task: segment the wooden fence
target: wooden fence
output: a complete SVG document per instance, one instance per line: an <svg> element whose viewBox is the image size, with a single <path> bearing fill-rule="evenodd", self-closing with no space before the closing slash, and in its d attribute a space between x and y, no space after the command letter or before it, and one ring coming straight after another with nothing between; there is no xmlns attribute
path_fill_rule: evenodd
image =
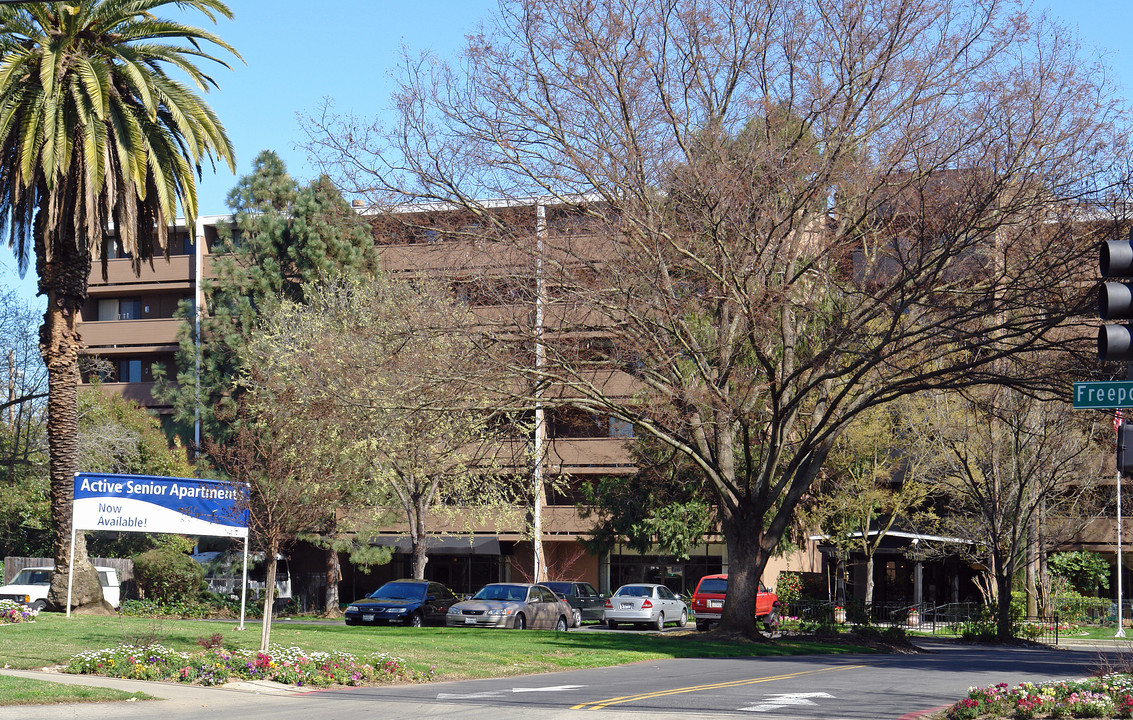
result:
<svg viewBox="0 0 1133 720"><path fill-rule="evenodd" d="M30 567L54 566L54 558L42 558L5 556L3 563L3 583L8 584L23 568ZM117 571L120 583L124 585L129 581L133 581L133 563L132 559L108 558L91 558L92 563L97 566L112 567Z"/></svg>

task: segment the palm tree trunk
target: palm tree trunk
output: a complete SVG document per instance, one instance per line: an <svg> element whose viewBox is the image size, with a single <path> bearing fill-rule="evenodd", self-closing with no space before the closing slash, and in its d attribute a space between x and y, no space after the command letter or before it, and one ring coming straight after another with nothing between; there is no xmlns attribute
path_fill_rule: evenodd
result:
<svg viewBox="0 0 1133 720"><path fill-rule="evenodd" d="M71 552L72 508L74 493L74 475L77 470L77 389L79 382L78 355L82 345L76 326L82 298L86 295L86 279L90 265L89 258L72 259L72 265L82 264L82 271L75 267L52 268L53 265L67 266L61 258L40 272L40 290L47 290L48 306L40 332L40 349L48 371L49 389L47 413L50 469L50 493L55 569L47 600L54 609L65 610L67 601L68 570ZM74 553L75 565L72 591L72 607L101 602L103 598L98 576L88 558L84 532L76 533ZM74 287L77 274L81 274L81 288ZM63 290L56 289L55 284L62 285Z"/></svg>

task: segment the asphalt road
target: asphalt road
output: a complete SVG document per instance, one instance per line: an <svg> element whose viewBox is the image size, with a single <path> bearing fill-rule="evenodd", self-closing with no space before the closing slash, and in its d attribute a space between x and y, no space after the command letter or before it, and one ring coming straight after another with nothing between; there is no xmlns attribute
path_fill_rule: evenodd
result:
<svg viewBox="0 0 1133 720"><path fill-rule="evenodd" d="M924 654L828 656L777 658L668 660L607 668L496 679L392 687L356 688L300 693L269 684L246 684L217 689L4 670L0 672L92 685L109 685L130 690L138 689L167 699L151 702L0 708L0 718L81 718L85 720L145 718L168 720L232 717L272 720L321 720L325 718L452 718L456 720L504 720L535 717L548 719L597 717L606 720L670 716L683 718L738 717L801 720L811 718L854 720L897 719L950 703L963 696L969 686L1078 677L1089 674L1107 652L1084 647L1064 649L995 648L926 641Z"/></svg>

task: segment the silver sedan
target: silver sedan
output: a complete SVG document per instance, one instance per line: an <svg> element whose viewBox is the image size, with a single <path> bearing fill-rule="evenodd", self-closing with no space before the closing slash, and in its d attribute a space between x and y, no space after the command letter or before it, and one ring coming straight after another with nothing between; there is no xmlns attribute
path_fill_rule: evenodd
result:
<svg viewBox="0 0 1133 720"><path fill-rule="evenodd" d="M616 629L620 623L648 624L657 630L663 630L665 623L674 622L680 627L686 627L688 619L688 609L684 602L666 586L654 584L628 584L619 588L605 603L604 618L609 629Z"/></svg>
<svg viewBox="0 0 1133 720"><path fill-rule="evenodd" d="M484 587L470 599L454 604L449 608L446 618L446 625L453 626L507 628L523 629L530 628L543 628L564 631L573 624L573 611L569 604L549 589L539 584L495 583Z"/></svg>

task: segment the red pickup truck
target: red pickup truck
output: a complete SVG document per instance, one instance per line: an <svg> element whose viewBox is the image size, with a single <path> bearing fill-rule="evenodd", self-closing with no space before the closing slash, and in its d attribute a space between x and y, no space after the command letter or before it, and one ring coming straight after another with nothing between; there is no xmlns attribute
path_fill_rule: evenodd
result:
<svg viewBox="0 0 1133 720"><path fill-rule="evenodd" d="M699 582L692 599L692 609L698 631L707 631L711 624L720 620L727 590L727 574L704 576ZM755 604L755 615L768 631L773 632L778 629L780 603L776 594L768 589L760 581Z"/></svg>

